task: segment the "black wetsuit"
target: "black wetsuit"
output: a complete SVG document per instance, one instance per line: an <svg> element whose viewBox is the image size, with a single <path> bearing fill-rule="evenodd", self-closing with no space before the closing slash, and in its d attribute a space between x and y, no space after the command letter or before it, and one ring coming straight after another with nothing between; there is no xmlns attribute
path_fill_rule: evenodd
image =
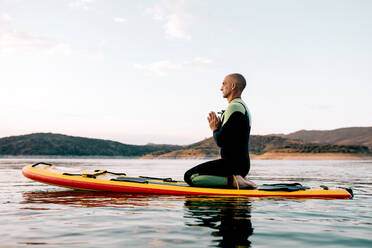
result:
<svg viewBox="0 0 372 248"><path fill-rule="evenodd" d="M244 114L240 111L233 111L227 117L223 114L221 123L219 125L218 129L213 132L213 136L216 143L221 149L221 159L205 162L187 171L184 176L184 180L190 185L192 185L191 177L193 174L206 175L210 175L228 177L228 181L232 183L232 175L240 175L244 177L248 174L250 167L250 161L248 149L250 132L251 129L249 112L240 98L236 98L231 101L228 107L228 111L231 104L235 104L235 109L239 106L243 108ZM223 118L229 118L226 120Z"/></svg>

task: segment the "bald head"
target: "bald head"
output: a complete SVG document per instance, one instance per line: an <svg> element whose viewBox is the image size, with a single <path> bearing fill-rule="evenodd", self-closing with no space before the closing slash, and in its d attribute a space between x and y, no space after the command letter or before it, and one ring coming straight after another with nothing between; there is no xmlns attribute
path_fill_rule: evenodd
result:
<svg viewBox="0 0 372 248"><path fill-rule="evenodd" d="M244 77L240 74L236 73L234 73L226 76L222 84L221 90L223 94L224 99L226 97L229 102L233 99L236 98L241 97L242 92L244 89L246 85L246 81Z"/></svg>
<svg viewBox="0 0 372 248"><path fill-rule="evenodd" d="M236 86L241 93L244 89L246 85L246 81L242 74L237 73L233 73L226 76L226 80L232 81L231 82L236 84Z"/></svg>

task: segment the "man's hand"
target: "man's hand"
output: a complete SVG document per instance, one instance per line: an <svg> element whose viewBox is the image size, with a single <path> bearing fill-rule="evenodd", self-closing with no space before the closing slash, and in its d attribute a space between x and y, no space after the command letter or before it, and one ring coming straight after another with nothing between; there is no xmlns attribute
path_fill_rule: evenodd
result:
<svg viewBox="0 0 372 248"><path fill-rule="evenodd" d="M220 120L219 116L218 118L215 112L210 112L207 118L209 123L209 125L212 131L216 131L214 130L218 129L219 124Z"/></svg>

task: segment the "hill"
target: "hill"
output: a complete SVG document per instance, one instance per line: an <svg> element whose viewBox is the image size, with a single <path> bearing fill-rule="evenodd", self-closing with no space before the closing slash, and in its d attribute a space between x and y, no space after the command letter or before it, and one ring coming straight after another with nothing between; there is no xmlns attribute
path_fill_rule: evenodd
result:
<svg viewBox="0 0 372 248"><path fill-rule="evenodd" d="M372 127L350 127L348 128L343 128L331 130L323 130L325 131L317 130L301 130L293 133L287 134L282 134L276 135L284 138L301 140L306 142L323 144L346 145L357 145L366 146L372 148Z"/></svg>
<svg viewBox="0 0 372 248"><path fill-rule="evenodd" d="M212 137L203 140L199 142L189 145L173 151L169 152L164 152L162 151L158 152L150 153L144 156L144 158L201 158L218 157L219 155L219 149L215 143Z"/></svg>
<svg viewBox="0 0 372 248"><path fill-rule="evenodd" d="M0 138L0 155L55 155L90 156L140 156L154 152L170 152L173 150L180 149L182 146L166 145L160 145L152 144L140 146L141 145L130 145L108 140L97 139L69 136L60 134L46 133L35 133L33 134Z"/></svg>
<svg viewBox="0 0 372 248"><path fill-rule="evenodd" d="M70 156L124 156L150 158L214 158L219 156L219 150L212 137L186 146L149 144L145 145L131 145L113 141L71 136L49 133L35 133L33 134L0 138L0 155L47 155ZM340 156L340 154L355 155L372 156L371 150L367 146L357 145L340 145L334 144L312 143L299 139L291 139L274 135L268 136L252 135L250 139L250 154L255 158L260 158L269 159L281 157L292 157L304 154L308 157L321 154L331 154ZM296 133L303 133L303 130ZM300 136L293 136L297 138Z"/></svg>
<svg viewBox="0 0 372 248"><path fill-rule="evenodd" d="M266 154L265 158L268 158L267 154L271 154L272 159L279 154L293 155L294 154L345 154L372 155L368 147L355 145L339 145L317 144L309 143L299 140L295 140L274 136L266 136L252 135L250 139L249 151L256 159L259 156ZM202 141L189 145L177 150L172 151L168 153L161 152L163 153L156 152L145 155L146 158L206 158L219 156L219 150L212 137Z"/></svg>

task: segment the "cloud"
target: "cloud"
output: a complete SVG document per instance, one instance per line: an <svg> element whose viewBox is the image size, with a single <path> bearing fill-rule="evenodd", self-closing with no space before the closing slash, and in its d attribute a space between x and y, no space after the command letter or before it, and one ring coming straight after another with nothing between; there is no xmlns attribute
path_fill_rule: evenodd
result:
<svg viewBox="0 0 372 248"><path fill-rule="evenodd" d="M332 106L331 105L323 104L318 104L320 105L315 105L311 106L312 109L318 111L324 111L331 110L332 108Z"/></svg>
<svg viewBox="0 0 372 248"><path fill-rule="evenodd" d="M10 52L19 50L26 51L30 51L47 47L49 42L43 39L35 37L33 37L24 33L13 30L9 30L0 27L0 51L3 52Z"/></svg>
<svg viewBox="0 0 372 248"><path fill-rule="evenodd" d="M147 15L151 15L155 21L156 20L161 21L165 19L166 15L166 11L165 8L164 8L159 5L156 5L150 8L145 8L144 10L144 14Z"/></svg>
<svg viewBox="0 0 372 248"><path fill-rule="evenodd" d="M71 44L51 38L43 36L36 36L14 30L9 30L0 26L0 55L3 54L12 55L16 54L27 55L35 55L58 56L65 56L80 55L96 60L102 60L105 56L99 45L97 49L77 48Z"/></svg>
<svg viewBox="0 0 372 248"><path fill-rule="evenodd" d="M28 34L14 30L10 30L0 27L0 53L15 53L19 52L23 53L28 52L44 52L47 54L57 54L68 55L71 53L72 49L69 44L60 42L56 42L48 38L32 36Z"/></svg>
<svg viewBox="0 0 372 248"><path fill-rule="evenodd" d="M121 23L123 23L127 21L127 19L120 17L116 17L112 20L114 20L114 22Z"/></svg>
<svg viewBox="0 0 372 248"><path fill-rule="evenodd" d="M206 57L195 57L195 58L188 62L186 62L192 65L200 65L204 64L204 65L213 63L213 60L210 59Z"/></svg>
<svg viewBox="0 0 372 248"><path fill-rule="evenodd" d="M98 45L99 48L102 48L106 46L108 42L107 41L107 40L102 39L104 40L99 41L97 45Z"/></svg>
<svg viewBox="0 0 372 248"><path fill-rule="evenodd" d="M171 39L175 39L190 40L191 36L188 32L189 26L195 21L195 17L190 13L186 10L185 1L164 1L161 3L149 8L144 9L144 15L151 15L154 20L161 22L163 22L163 28L166 38Z"/></svg>
<svg viewBox="0 0 372 248"><path fill-rule="evenodd" d="M189 35L186 31L187 26L185 22L184 21L183 17L178 14L172 14L168 16L167 15L167 20L165 24L164 25L165 33L167 38L175 38L180 39L189 40L191 39L191 35Z"/></svg>
<svg viewBox="0 0 372 248"><path fill-rule="evenodd" d="M68 5L71 8L76 9L89 10L91 6L91 4L95 1L93 0L71 0Z"/></svg>
<svg viewBox="0 0 372 248"><path fill-rule="evenodd" d="M179 69L181 68L181 64L179 64L166 60L161 60L163 61L158 61L148 64L134 64L134 66L137 70L138 69L146 71L149 71L159 76L163 76L167 75L167 71L172 70Z"/></svg>
<svg viewBox="0 0 372 248"><path fill-rule="evenodd" d="M13 19L10 15L6 13L2 13L0 16L0 20L4 21L5 22L11 22Z"/></svg>
<svg viewBox="0 0 372 248"><path fill-rule="evenodd" d="M134 68L145 71L147 71L159 76L165 76L170 72L176 70L178 70L184 68L199 68L213 63L213 60L210 59L205 57L195 57L195 58L181 62L178 63L167 60L162 60L147 64L134 64Z"/></svg>
<svg viewBox="0 0 372 248"><path fill-rule="evenodd" d="M59 43L52 45L47 51L47 53L52 55L56 54L63 55L71 55L73 51L73 49L71 45L66 43Z"/></svg>

